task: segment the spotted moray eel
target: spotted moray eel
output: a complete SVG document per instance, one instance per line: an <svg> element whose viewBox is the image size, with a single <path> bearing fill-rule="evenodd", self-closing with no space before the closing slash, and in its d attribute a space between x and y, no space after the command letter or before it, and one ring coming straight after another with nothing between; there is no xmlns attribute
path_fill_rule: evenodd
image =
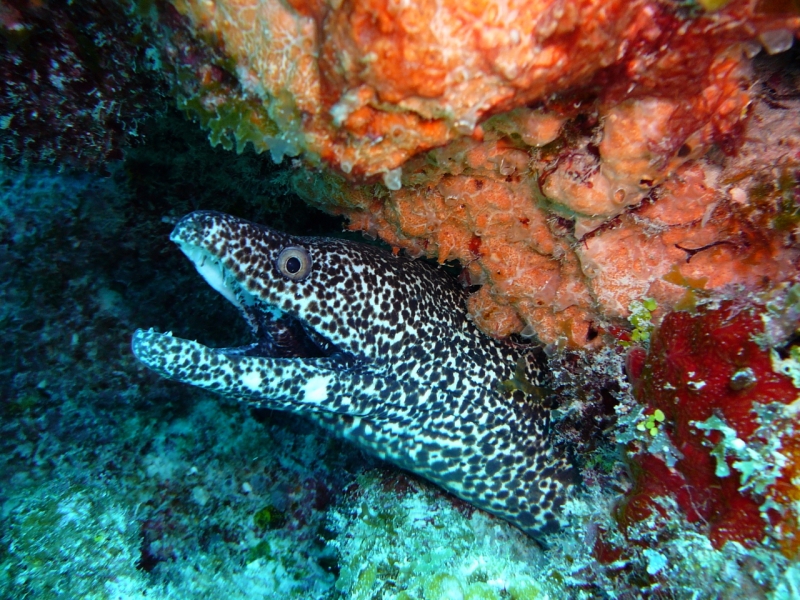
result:
<svg viewBox="0 0 800 600"><path fill-rule="evenodd" d="M257 342L241 348L215 349L167 334L138 330L133 337L133 351L140 361L162 375L256 405L303 414L376 455L432 481L471 504L503 518L534 537L559 528L559 512L572 479L572 468L548 438L549 414L536 392L543 373L536 352L497 341L480 332L465 312L465 292L452 277L433 266L363 244L337 239L295 237L221 213L202 211L185 216L176 226L170 237L191 260L209 284L240 309L254 331Z"/></svg>

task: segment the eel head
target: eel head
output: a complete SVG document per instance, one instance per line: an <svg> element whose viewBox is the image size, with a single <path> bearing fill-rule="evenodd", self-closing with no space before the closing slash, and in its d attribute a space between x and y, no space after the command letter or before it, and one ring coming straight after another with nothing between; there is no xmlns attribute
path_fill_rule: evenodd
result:
<svg viewBox="0 0 800 600"><path fill-rule="evenodd" d="M308 379L307 387L312 397L328 398L323 390L341 371L378 370L390 360L417 348L420 336L431 337L433 330L464 327L466 320L463 307L463 292L446 276L431 266L378 250L371 246L338 239L296 237L222 213L199 211L180 219L170 237L191 261L210 286L237 307L249 323L257 341L238 348L211 349L195 342L152 331L137 330L133 339L133 352L140 360L163 376L234 396L279 403L278 408L287 408L287 401L304 401L302 392L297 399L288 399L298 389L276 389L276 385L296 377ZM320 403L321 410L331 405Z"/></svg>

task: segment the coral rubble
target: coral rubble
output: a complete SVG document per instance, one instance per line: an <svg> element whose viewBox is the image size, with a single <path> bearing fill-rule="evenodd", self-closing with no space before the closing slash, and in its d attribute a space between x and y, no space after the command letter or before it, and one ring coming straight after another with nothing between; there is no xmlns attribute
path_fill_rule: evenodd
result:
<svg viewBox="0 0 800 600"><path fill-rule="evenodd" d="M762 289L795 272L796 250L790 242L793 225L776 226L776 219L796 194L800 127L797 79L751 60L764 47L769 55L790 49L800 23L795 5L744 0L720 3L549 1L459 3L422 1L399 6L383 1L322 3L255 0L210 3L178 0L163 20L170 23L166 57L173 66L179 103L200 117L215 142L269 150L274 159L301 154L319 172L298 171L294 184L309 202L349 218L351 229L364 230L414 254L459 261L467 267L470 283L484 285L470 300L470 311L483 329L500 338L517 332L571 347L596 346L608 339L598 333L625 322L631 301L650 295L664 310L689 302L691 293L741 286Z"/></svg>
<svg viewBox="0 0 800 600"><path fill-rule="evenodd" d="M351 533L332 542L340 555L341 569L336 586L343 597L358 600L381 598L446 600L452 598L531 600L562 596L568 592L560 578L546 576L542 569L544 555L532 540L515 531L498 529L496 521L464 504L452 502L435 494L426 483L410 480L403 474L390 475L373 471L362 476L350 492L346 501L332 512L332 526Z"/></svg>

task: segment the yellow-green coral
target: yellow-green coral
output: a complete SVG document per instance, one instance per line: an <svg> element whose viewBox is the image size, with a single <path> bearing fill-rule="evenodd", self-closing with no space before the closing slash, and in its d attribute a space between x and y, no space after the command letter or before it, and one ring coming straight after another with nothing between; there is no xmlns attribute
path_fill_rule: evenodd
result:
<svg viewBox="0 0 800 600"><path fill-rule="evenodd" d="M271 505L267 505L255 513L253 519L256 526L260 529L273 529L282 525L285 518L284 514Z"/></svg>
<svg viewBox="0 0 800 600"><path fill-rule="evenodd" d="M732 0L697 0L697 3L705 10L709 12L713 12L721 9L725 7Z"/></svg>

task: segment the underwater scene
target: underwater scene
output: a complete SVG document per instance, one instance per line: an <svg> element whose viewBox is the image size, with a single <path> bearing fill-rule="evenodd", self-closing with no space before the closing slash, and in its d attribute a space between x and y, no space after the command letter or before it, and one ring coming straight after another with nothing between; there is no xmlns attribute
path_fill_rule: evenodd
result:
<svg viewBox="0 0 800 600"><path fill-rule="evenodd" d="M0 592L2 599L600 600L800 599L800 42L800 1L777 0L0 0Z"/></svg>

